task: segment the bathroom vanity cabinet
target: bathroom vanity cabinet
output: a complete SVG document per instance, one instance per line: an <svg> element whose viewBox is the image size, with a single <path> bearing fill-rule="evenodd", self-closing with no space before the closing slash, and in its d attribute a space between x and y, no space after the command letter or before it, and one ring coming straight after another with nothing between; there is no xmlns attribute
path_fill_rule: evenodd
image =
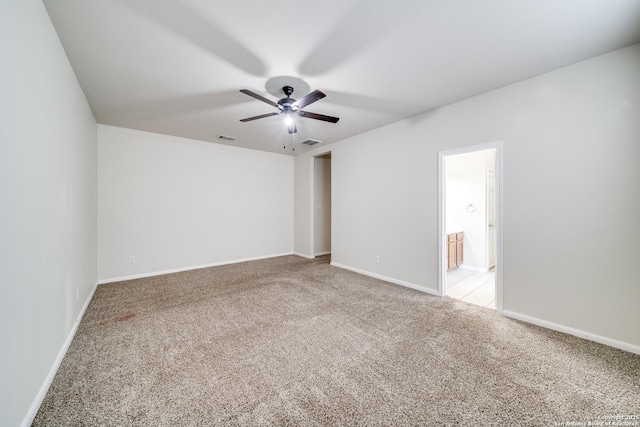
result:
<svg viewBox="0 0 640 427"><path fill-rule="evenodd" d="M462 232L447 234L447 269L449 270L457 267L463 263L463 256L464 250L463 245L464 233Z"/></svg>

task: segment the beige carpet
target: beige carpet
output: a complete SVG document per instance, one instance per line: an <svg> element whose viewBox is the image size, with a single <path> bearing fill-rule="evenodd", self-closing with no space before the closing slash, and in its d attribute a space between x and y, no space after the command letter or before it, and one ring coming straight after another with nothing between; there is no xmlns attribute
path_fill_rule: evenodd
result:
<svg viewBox="0 0 640 427"><path fill-rule="evenodd" d="M99 286L64 360L33 424L37 426L70 426L299 425L303 426L352 425L513 425L550 426L578 422L597 422L610 415L640 415L640 356L498 316L493 310L470 305L450 298L439 298L329 266L328 256L312 260L289 256Z"/></svg>

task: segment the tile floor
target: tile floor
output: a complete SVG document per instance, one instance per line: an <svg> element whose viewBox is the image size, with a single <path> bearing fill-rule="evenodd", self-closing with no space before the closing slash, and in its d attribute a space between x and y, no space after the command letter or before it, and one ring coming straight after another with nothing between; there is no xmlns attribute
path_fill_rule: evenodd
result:
<svg viewBox="0 0 640 427"><path fill-rule="evenodd" d="M495 298L495 268L493 268L487 273L480 273L457 268L447 271L446 276L446 295L470 303L494 309L496 309Z"/></svg>

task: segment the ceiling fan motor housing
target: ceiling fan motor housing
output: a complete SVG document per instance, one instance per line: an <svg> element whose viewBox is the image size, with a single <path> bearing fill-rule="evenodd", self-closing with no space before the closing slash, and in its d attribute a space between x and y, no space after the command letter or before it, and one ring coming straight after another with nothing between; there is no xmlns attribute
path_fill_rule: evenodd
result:
<svg viewBox="0 0 640 427"><path fill-rule="evenodd" d="M288 112L290 111L295 112L300 108L293 104L297 101L289 96L293 93L293 88L290 86L284 86L283 91L287 97L279 100L277 102L283 112Z"/></svg>

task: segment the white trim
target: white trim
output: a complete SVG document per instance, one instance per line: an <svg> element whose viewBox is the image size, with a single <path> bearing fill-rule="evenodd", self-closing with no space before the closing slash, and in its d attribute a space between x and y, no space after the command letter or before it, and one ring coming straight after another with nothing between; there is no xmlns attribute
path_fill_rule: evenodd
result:
<svg viewBox="0 0 640 427"><path fill-rule="evenodd" d="M492 268L496 266L498 257L497 256L497 230L496 233L496 238L495 259L494 265L490 265L490 253L489 248L490 234L488 225L490 207L488 202L489 192L488 186L489 174L493 172L494 178L494 191L496 191L495 198L497 203L497 177L496 170L495 166L494 169L487 169L485 175L485 215L486 220L485 235L486 246L485 255L485 265L487 266L486 271L487 272ZM497 223L498 213L498 207L496 202L495 210L496 222L493 227L495 227ZM497 150L496 152L496 167L497 165Z"/></svg>
<svg viewBox="0 0 640 427"><path fill-rule="evenodd" d="M314 259L315 257L310 255L297 252L295 252L292 254L303 258L310 259Z"/></svg>
<svg viewBox="0 0 640 427"><path fill-rule="evenodd" d="M103 284L149 277L193 270L220 266L245 262L291 255L298 255L307 258L307 256L291 252L286 253L276 254L249 258L225 261L214 263L194 266L184 267L173 269L139 274L105 279L98 281L99 285Z"/></svg>
<svg viewBox="0 0 640 427"><path fill-rule="evenodd" d="M640 346L612 339L569 327L544 320L530 316L507 310L503 310L502 314L507 317L546 328L578 337L633 353L640 355Z"/></svg>
<svg viewBox="0 0 640 427"><path fill-rule="evenodd" d="M313 155L310 159L310 164L309 168L310 172L309 201L309 222L310 226L309 231L309 253L314 255L315 249L315 158Z"/></svg>
<svg viewBox="0 0 640 427"><path fill-rule="evenodd" d="M457 267L463 270L476 272L483 273L488 273L489 271L490 270L485 268L472 266L462 264Z"/></svg>
<svg viewBox="0 0 640 427"><path fill-rule="evenodd" d="M445 165L444 158L448 156L496 148L496 163L495 167L496 189L497 206L496 217L496 246L496 307L499 314L503 312L503 219L503 145L502 141L495 141L489 143L470 146L438 152L438 232L438 296L445 296L446 292L445 282L446 274L445 258L446 250L445 233L446 227L444 191L445 171Z"/></svg>
<svg viewBox="0 0 640 427"><path fill-rule="evenodd" d="M438 269L438 296L444 297L446 293L445 285L447 268L446 261L447 242L445 242L446 228L445 212L446 213L444 196L445 196L444 188L445 184L445 168L444 153L440 152L438 154L438 174L437 197L437 206L438 210L437 215L438 231L437 229L438 247L437 255Z"/></svg>
<svg viewBox="0 0 640 427"><path fill-rule="evenodd" d="M503 176L504 176L502 140L496 143L495 175L496 195L497 199L496 224L496 263L495 267L496 303L497 313L502 314L503 310L504 293L503 289L504 259L503 254L504 246L503 235L504 237L503 226L504 218L503 214L504 192Z"/></svg>
<svg viewBox="0 0 640 427"><path fill-rule="evenodd" d="M395 284L427 293L433 295L440 296L437 290L435 290L411 283L377 274L340 264L339 263L331 262L330 265L364 275Z"/></svg>
<svg viewBox="0 0 640 427"><path fill-rule="evenodd" d="M315 160L320 157L331 154L331 150L329 148L328 150L310 157L310 185L309 189L310 199L310 222L309 220L310 227L309 231L310 241L309 253L314 254L314 255L308 258L312 259L321 255L331 254L331 251L315 253ZM331 185L333 185L333 169L331 169ZM333 242L333 226L331 228L331 242ZM333 215L333 202L332 204L332 210L329 215ZM333 191L331 191L331 199L333 199ZM304 257L308 257L305 254Z"/></svg>
<svg viewBox="0 0 640 427"><path fill-rule="evenodd" d="M59 368L70 346L81 321L97 289L98 283L96 282L93 287L69 333L58 354L50 370L27 413L21 425L25 427L31 426Z"/></svg>

